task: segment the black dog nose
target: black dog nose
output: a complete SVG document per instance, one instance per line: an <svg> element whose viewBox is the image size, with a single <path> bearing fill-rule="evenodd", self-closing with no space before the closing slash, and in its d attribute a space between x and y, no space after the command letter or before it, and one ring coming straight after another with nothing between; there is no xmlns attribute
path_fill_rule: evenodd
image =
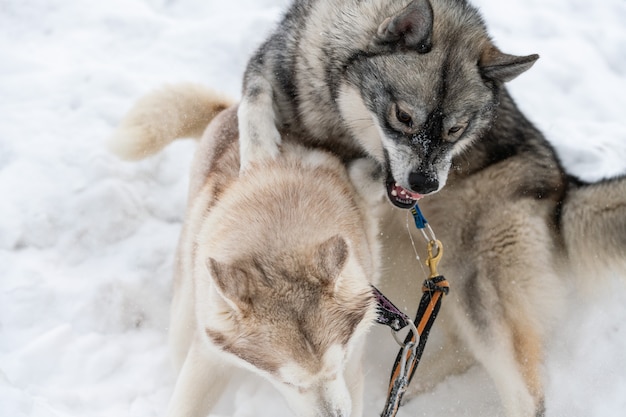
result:
<svg viewBox="0 0 626 417"><path fill-rule="evenodd" d="M437 190L439 185L438 179L434 177L425 175L421 173L415 172L411 172L409 175L409 184L412 190L413 191L425 195Z"/></svg>

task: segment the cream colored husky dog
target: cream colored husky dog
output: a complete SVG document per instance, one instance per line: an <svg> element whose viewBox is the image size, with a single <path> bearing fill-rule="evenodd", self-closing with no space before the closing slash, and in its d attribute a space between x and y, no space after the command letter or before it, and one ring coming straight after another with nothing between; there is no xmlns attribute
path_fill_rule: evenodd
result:
<svg viewBox="0 0 626 417"><path fill-rule="evenodd" d="M158 91L140 100L124 121L111 142L114 152L127 159L136 159L155 153L176 138L197 136L208 126L197 149L192 169L187 214L179 244L170 325L170 343L179 374L168 411L169 416L206 416L226 386L233 367L244 367L262 376L274 384L298 416L362 416L363 377L360 364L365 333L375 318L376 308L371 289L378 276L377 223L369 212L375 200L383 201L384 189L375 190L360 186L366 194L358 194L352 184L370 176L368 170L376 168L367 160L356 160L347 170L341 161L327 152L309 149L286 138L281 154L277 159L254 165L240 177L236 106L217 114L231 103L201 86L181 85Z"/></svg>

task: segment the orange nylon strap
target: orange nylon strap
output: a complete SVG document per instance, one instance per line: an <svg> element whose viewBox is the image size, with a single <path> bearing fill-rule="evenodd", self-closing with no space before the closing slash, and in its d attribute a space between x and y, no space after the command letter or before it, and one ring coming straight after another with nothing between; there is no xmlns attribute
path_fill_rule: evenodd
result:
<svg viewBox="0 0 626 417"><path fill-rule="evenodd" d="M402 397L413 377L422 355L431 328L439 311L443 295L449 292L449 284L442 275L431 276L425 281L422 289L423 293L415 320L418 335L414 335L410 330L405 338L403 347L397 355L391 374L386 404L381 417L392 417L396 415L400 405ZM431 269L431 275L436 272L436 266L441 254L441 246L436 257L432 257L431 246L429 244L429 265Z"/></svg>

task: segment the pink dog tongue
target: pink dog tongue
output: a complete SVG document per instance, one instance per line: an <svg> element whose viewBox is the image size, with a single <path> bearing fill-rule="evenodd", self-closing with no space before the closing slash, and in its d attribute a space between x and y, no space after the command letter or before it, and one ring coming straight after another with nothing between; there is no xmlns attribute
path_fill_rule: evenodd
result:
<svg viewBox="0 0 626 417"><path fill-rule="evenodd" d="M402 187L397 183L396 182L392 188L392 192L390 193L394 196L398 196L402 198L404 198L408 197L414 200L418 200L422 198L423 197L421 194L412 192Z"/></svg>

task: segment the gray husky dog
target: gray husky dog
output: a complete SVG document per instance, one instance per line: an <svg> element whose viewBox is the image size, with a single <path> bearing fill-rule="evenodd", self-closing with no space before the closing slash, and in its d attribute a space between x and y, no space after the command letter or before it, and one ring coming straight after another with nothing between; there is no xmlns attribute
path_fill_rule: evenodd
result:
<svg viewBox="0 0 626 417"><path fill-rule="evenodd" d="M452 159L483 134L493 119L503 84L530 68L538 56L532 55L520 57L502 53L492 43L476 10L461 0L380 0L370 1L348 0L294 1L277 30L252 58L245 73L243 95L239 111L242 164L243 169L253 161L277 154L281 140L281 133L303 135L309 143L350 156L366 152L382 165L390 200L399 207L408 208L421 196L440 190L446 182Z"/></svg>
<svg viewBox="0 0 626 417"><path fill-rule="evenodd" d="M508 417L542 416L545 412L542 367L545 345L566 295L564 276L599 272L607 265L626 272L626 178L588 185L567 176L550 144L519 110L503 85L534 65L538 55L516 56L502 53L491 40L478 11L464 0L295 0L276 30L250 60L244 79L243 98L239 109L240 149L243 172L266 158L278 156L282 138L296 136L307 145L331 150L346 162L367 154L381 166L372 180L383 184L394 207L408 208L425 195L420 205L447 250L440 268L453 285L452 302L444 303L443 314L449 318L451 340L463 342L470 357L483 365L495 382ZM386 269L403 278L412 273L414 255L397 236L404 233L405 213L390 206L383 231ZM456 357L433 360L431 382L470 363ZM451 343L445 350L457 354L463 352Z"/></svg>

